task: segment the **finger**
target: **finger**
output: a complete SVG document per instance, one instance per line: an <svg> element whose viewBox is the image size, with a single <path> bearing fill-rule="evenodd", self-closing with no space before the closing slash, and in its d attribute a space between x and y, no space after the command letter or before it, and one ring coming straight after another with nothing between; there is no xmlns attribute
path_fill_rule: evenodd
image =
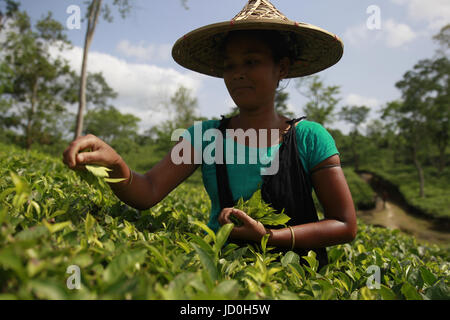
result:
<svg viewBox="0 0 450 320"><path fill-rule="evenodd" d="M92 148L96 147L96 137L91 135L87 135L89 136L82 137L72 142L68 150L67 151L66 158L69 165L69 167L73 168L77 165L76 158L78 153L82 150L84 150L88 148Z"/></svg>
<svg viewBox="0 0 450 320"><path fill-rule="evenodd" d="M219 223L222 225L229 223L230 223L229 217L230 211L231 213L232 208L224 208L221 212L218 219Z"/></svg>
<svg viewBox="0 0 450 320"><path fill-rule="evenodd" d="M89 152L79 153L76 155L77 165L94 164L102 164L103 159L103 155L102 152L98 151L93 151L95 152Z"/></svg>
<svg viewBox="0 0 450 320"><path fill-rule="evenodd" d="M230 213L238 219L245 224L252 220L250 216L249 216L244 212L238 209L235 209L233 208Z"/></svg>

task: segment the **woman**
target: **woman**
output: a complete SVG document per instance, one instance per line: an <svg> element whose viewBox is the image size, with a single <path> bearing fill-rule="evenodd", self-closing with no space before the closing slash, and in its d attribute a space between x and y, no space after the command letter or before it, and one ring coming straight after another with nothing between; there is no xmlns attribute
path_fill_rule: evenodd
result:
<svg viewBox="0 0 450 320"><path fill-rule="evenodd" d="M275 155L287 132L295 132L300 158L299 165L306 174L306 184L312 186L324 210L324 219L320 221L315 220L281 229L268 229L242 211L220 204L218 182L219 175L215 165L202 164L203 181L212 203L212 209L209 226L216 231L222 225L230 222L230 214L243 222L241 227L234 227L230 235L231 239L247 241L260 241L265 234L269 233L268 245L286 249L322 248L354 240L356 233L356 217L352 198L340 165L339 154L331 137L321 125L305 121L296 123L276 113L274 107L275 92L281 80L315 73L337 62L342 55L342 45L338 38L316 27L295 23L287 19L266 0L250 0L246 7L230 22L211 25L194 31L179 40L174 46L173 54L176 61L187 68L224 79L227 89L240 111L239 115L232 118L226 124L227 129L279 130L278 140L274 142L270 135L258 136L257 146L264 142ZM126 178L123 182L111 185L112 190L124 202L138 209L146 209L155 205L187 178L201 165L195 162L195 153L203 155L205 144L199 150L192 141L195 130L193 125L186 132L175 147L179 150L190 150L190 161L175 165L171 152L160 162L144 175L133 173L120 156L109 146L95 136L90 135L74 140L64 153L64 162L71 168L75 169L91 163L103 165L112 169L111 176L115 178ZM226 164L231 192L232 203L242 196L247 199L256 191L262 179L257 170L260 166L250 167L248 163L243 166ZM222 122L212 120L201 122L202 129L217 128ZM92 152L78 153L90 147ZM297 197L294 191L287 196ZM311 190L302 190L303 193L310 194Z"/></svg>

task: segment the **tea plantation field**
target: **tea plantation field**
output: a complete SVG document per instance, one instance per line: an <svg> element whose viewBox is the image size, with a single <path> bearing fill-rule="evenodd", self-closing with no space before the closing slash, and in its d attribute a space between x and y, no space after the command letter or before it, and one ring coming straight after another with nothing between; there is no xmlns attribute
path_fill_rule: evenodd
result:
<svg viewBox="0 0 450 320"><path fill-rule="evenodd" d="M210 202L204 189L184 183L152 209L140 212L121 203L104 184L90 185L64 166L61 160L37 153L23 151L0 143L0 299L449 299L450 262L448 248L418 243L414 239L399 232L370 226L358 222L358 236L352 243L328 248L330 264L319 270L313 253L301 258L292 252L283 255L273 253L264 243L254 246L240 247L226 242L231 225L225 226L216 235L205 226L210 208ZM358 189L350 182L355 199L359 198Z"/></svg>

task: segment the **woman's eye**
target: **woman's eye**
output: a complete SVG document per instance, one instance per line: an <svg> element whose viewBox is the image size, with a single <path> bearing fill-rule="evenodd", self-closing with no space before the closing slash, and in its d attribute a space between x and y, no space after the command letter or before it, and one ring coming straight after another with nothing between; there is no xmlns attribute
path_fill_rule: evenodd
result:
<svg viewBox="0 0 450 320"><path fill-rule="evenodd" d="M232 64L224 64L224 70L230 70L234 67L233 66Z"/></svg>

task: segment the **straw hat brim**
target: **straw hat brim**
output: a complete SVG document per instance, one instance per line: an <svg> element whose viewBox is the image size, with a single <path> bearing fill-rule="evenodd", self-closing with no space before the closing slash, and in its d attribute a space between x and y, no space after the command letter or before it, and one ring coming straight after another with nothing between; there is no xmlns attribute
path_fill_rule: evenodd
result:
<svg viewBox="0 0 450 320"><path fill-rule="evenodd" d="M210 76L223 78L223 59L220 51L222 47L221 42L225 37L228 32L239 30L277 30L291 33L300 48L300 54L292 64L287 78L293 78L311 75L330 67L337 63L343 55L344 44L336 35L316 26L310 24L291 21L286 21L270 19L249 19L240 21L230 21L217 23L205 26L192 31L181 38L174 45L172 51L172 56L177 63L186 68Z"/></svg>

